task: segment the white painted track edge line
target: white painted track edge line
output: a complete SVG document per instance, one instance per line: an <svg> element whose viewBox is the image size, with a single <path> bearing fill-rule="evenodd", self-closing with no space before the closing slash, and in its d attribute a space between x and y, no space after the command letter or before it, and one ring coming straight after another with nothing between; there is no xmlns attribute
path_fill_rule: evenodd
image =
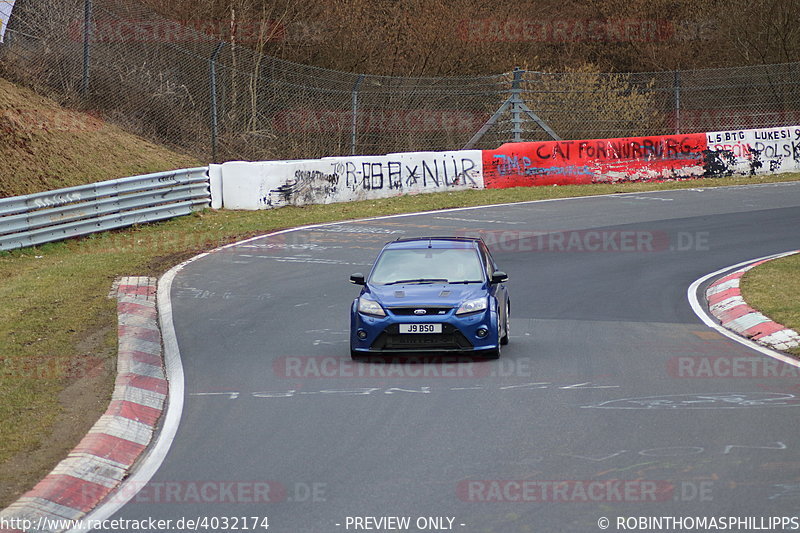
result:
<svg viewBox="0 0 800 533"><path fill-rule="evenodd" d="M157 303L164 353L164 363L169 384L169 390L163 422L155 442L140 459L138 465L124 481L111 494L110 498L85 515L84 520L101 521L109 518L131 500L150 480L164 461L177 432L182 414L184 399L184 374L174 327L170 294L172 283L178 272L187 264L206 255L205 253L194 257L174 267L162 276L158 282ZM69 533L86 532L87 528L75 527Z"/></svg>
<svg viewBox="0 0 800 533"><path fill-rule="evenodd" d="M694 312L704 324L731 339L762 354L800 369L800 360L791 357L750 340L731 331L719 324L713 316L709 314L699 300L697 295L700 285L710 279L760 261L775 259L792 255L800 252L797 250L793 250L749 260L723 268L705 275L692 283L687 290L687 297Z"/></svg>

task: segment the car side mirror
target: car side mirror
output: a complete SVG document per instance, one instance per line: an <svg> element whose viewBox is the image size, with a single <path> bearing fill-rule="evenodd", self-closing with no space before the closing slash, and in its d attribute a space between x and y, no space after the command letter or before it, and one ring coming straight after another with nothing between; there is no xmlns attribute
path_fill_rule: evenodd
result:
<svg viewBox="0 0 800 533"><path fill-rule="evenodd" d="M502 283L507 281L508 279L508 275L504 272L500 271L496 271L492 273L491 279L491 283L496 284Z"/></svg>
<svg viewBox="0 0 800 533"><path fill-rule="evenodd" d="M363 273L355 273L350 275L350 282L357 285L366 285L365 276Z"/></svg>

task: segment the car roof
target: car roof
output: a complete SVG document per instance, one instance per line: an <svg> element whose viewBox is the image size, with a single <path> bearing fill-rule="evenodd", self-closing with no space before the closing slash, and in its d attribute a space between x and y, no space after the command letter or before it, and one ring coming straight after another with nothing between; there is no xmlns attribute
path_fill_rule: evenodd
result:
<svg viewBox="0 0 800 533"><path fill-rule="evenodd" d="M423 237L401 238L388 243L385 247L387 249L421 249L425 248L442 249L457 249L474 248L483 239L472 237L440 236L433 236L429 237Z"/></svg>

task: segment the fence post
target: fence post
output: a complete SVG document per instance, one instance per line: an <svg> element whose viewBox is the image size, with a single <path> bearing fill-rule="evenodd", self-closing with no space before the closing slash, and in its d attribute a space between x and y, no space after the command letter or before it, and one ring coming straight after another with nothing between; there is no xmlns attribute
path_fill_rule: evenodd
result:
<svg viewBox="0 0 800 533"><path fill-rule="evenodd" d="M83 65L81 89L84 97L88 91L89 83L90 51L91 31L92 9L92 0L84 0L84 24L83 47Z"/></svg>
<svg viewBox="0 0 800 533"><path fill-rule="evenodd" d="M522 102L521 95L521 88L520 88L523 71L518 67L514 67L511 93L511 98L512 106L511 110L512 118L512 122L513 142L522 142L522 110L520 104Z"/></svg>
<svg viewBox="0 0 800 533"><path fill-rule="evenodd" d="M680 134L681 126L681 118L680 114L681 104L681 74L679 70L675 70L673 83L674 87L674 95L675 117L675 134Z"/></svg>
<svg viewBox="0 0 800 533"><path fill-rule="evenodd" d="M355 83L352 91L351 112L352 116L351 127L351 155L356 155L357 128L357 120L358 94L359 88L365 76L364 74L360 74Z"/></svg>
<svg viewBox="0 0 800 533"><path fill-rule="evenodd" d="M210 75L210 110L211 132L211 163L217 163L217 145L218 123L217 97L216 82L216 58L226 42L219 42L213 52L209 61Z"/></svg>

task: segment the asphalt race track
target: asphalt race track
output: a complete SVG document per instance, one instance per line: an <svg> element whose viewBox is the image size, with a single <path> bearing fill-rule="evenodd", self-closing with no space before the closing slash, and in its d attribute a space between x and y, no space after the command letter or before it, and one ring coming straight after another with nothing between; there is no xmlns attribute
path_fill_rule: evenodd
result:
<svg viewBox="0 0 800 533"><path fill-rule="evenodd" d="M775 517L800 515L800 371L743 347L704 326L690 308L685 291L695 279L728 265L800 247L800 182L596 197L441 212L325 226L266 237L214 253L188 264L175 279L171 290L174 319L186 380L184 414L168 456L151 481L115 518L176 520L203 517L268 517L271 532L396 531L386 517L409 517L408 531L517 532L601 531L597 521L606 516L616 532L618 517ZM481 230L501 267L511 275L512 338L499 361L349 362L348 309L359 289L347 282L351 272L366 272L386 241L416 235L472 235Z"/></svg>

